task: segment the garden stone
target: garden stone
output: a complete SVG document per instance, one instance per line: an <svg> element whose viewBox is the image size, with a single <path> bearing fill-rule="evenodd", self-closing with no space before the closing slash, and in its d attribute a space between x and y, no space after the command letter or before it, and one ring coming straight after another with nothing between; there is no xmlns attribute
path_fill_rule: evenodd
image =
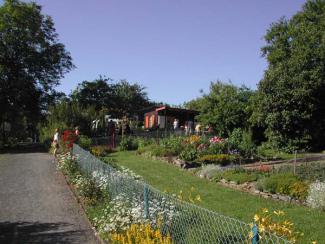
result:
<svg viewBox="0 0 325 244"><path fill-rule="evenodd" d="M274 194L271 195L273 199L279 199L278 195Z"/></svg>
<svg viewBox="0 0 325 244"><path fill-rule="evenodd" d="M278 198L283 201L289 202L291 198L288 196L280 195Z"/></svg>
<svg viewBox="0 0 325 244"><path fill-rule="evenodd" d="M224 184L228 183L227 182L227 180L223 179L221 179L220 182Z"/></svg>
<svg viewBox="0 0 325 244"><path fill-rule="evenodd" d="M255 194L259 194L262 193L258 190L255 190L254 192Z"/></svg>

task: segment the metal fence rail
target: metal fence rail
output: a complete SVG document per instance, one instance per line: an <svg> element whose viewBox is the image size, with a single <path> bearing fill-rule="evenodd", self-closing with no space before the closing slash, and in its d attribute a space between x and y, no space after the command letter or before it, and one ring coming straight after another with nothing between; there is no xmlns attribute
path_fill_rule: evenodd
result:
<svg viewBox="0 0 325 244"><path fill-rule="evenodd" d="M130 203L136 203L140 206L143 216L148 219L153 224L159 216L162 221L162 229L163 233L170 233L174 243L189 244L199 244L201 243L212 244L247 243L291 243L283 238L270 233L263 233L261 240L259 242L255 242L248 236L252 229L248 224L241 221L200 207L180 200L170 195L163 193L151 186L140 180L135 180L134 178L121 174L115 169L108 164L104 163L94 156L77 145L73 145L73 153L76 157L81 171L91 177L95 175L101 175L106 177L108 185L107 189L111 198L118 196L123 196L125 200Z"/></svg>

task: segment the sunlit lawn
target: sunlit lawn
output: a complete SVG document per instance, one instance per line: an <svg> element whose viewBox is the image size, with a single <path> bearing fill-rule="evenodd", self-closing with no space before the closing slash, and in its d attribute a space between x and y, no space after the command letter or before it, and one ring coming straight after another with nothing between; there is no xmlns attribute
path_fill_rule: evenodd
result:
<svg viewBox="0 0 325 244"><path fill-rule="evenodd" d="M268 208L272 210L280 209L286 212L288 216L296 225L300 231L304 232L305 236L300 243L309 243L314 240L318 240L318 243L325 243L325 212L310 209L310 208L289 204L273 200L263 199L263 198L220 186L215 183L197 177L172 165L160 161L148 159L137 155L133 152L118 152L109 156L116 159L118 164L127 167L143 177L148 183L160 190L177 193L181 190L188 190L193 186L198 189L202 199L201 206L229 216L238 218L246 222L252 222L252 218L255 212L263 208Z"/></svg>

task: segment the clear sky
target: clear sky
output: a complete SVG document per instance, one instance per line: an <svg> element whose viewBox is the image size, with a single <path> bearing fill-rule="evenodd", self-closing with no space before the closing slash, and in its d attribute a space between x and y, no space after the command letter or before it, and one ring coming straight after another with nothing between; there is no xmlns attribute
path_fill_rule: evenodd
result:
<svg viewBox="0 0 325 244"><path fill-rule="evenodd" d="M260 48L264 45L263 36L271 23L276 21L283 16L290 17L299 10L305 1L300 0L147 0L37 0L36 2L43 6L43 12L53 17L60 41L65 44L68 51L70 51L77 68L66 75L58 89L67 93L74 89L78 83L84 80L93 80L101 74L116 80L125 79L131 82L137 82L146 87L150 99L175 104L179 104L199 96L199 90L208 91L209 83L218 79L225 81L231 80L236 85L244 84L249 87L255 88L267 66L265 59L261 57Z"/></svg>

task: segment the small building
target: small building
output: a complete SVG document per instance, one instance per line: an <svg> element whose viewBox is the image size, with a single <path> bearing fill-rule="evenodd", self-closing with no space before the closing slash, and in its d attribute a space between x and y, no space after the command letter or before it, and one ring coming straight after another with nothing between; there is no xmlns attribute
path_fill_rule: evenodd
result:
<svg viewBox="0 0 325 244"><path fill-rule="evenodd" d="M195 117L195 116L199 114L197 111L193 110L184 109L178 108L174 108L167 106L160 106L162 107L155 108L150 111L146 112L144 115L144 128L147 129L168 129L173 127L173 123L174 119L178 119L179 123L179 127L180 127L184 126L186 121L193 121L194 123Z"/></svg>

